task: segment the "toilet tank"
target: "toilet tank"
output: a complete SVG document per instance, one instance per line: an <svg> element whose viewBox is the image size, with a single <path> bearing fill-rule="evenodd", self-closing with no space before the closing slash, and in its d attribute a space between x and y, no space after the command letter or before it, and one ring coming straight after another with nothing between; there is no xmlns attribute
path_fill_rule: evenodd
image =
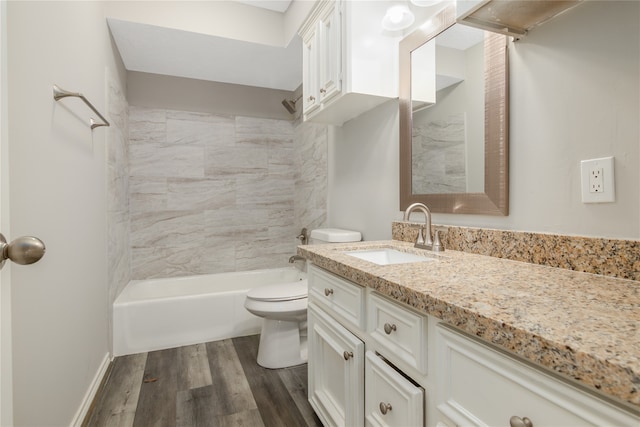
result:
<svg viewBox="0 0 640 427"><path fill-rule="evenodd" d="M322 229L315 229L311 231L309 243L312 244L340 243L349 242L356 242L361 241L361 233L356 231L346 230L334 228L324 228Z"/></svg>

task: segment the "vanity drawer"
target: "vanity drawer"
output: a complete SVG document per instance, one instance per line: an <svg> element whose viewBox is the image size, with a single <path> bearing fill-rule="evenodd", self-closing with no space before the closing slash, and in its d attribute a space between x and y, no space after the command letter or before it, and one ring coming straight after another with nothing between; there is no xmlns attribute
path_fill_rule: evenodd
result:
<svg viewBox="0 0 640 427"><path fill-rule="evenodd" d="M424 389L416 385L399 373L373 352L369 351L366 353L365 374L366 391L365 396L365 426L424 426Z"/></svg>
<svg viewBox="0 0 640 427"><path fill-rule="evenodd" d="M438 393L436 402L438 410L457 425L490 426L526 425L524 418L528 418L534 427L555 426L639 426L640 420L590 393L585 392L534 367L478 341L438 324L436 336L438 368L436 372Z"/></svg>
<svg viewBox="0 0 640 427"><path fill-rule="evenodd" d="M317 267L313 265L309 265L308 275L309 297L326 311L360 330L364 330L365 324L364 308L365 300L365 289L358 285Z"/></svg>
<svg viewBox="0 0 640 427"><path fill-rule="evenodd" d="M382 355L394 364L399 360L416 369L423 374L427 374L427 317L420 315L385 298L374 293L370 293L368 305L368 331L373 339L386 351Z"/></svg>

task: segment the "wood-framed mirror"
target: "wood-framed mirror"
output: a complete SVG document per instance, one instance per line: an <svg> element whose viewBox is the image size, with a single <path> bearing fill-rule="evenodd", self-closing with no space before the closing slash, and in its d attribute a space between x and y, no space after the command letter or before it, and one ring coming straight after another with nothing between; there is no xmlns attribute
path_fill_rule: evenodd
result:
<svg viewBox="0 0 640 427"><path fill-rule="evenodd" d="M400 209L404 211L411 203L422 202L433 212L448 213L496 215L508 215L509 172L508 163L509 108L507 36L455 24L455 6L448 6L429 21L400 41L400 85L399 89L400 151ZM480 42L456 48L459 52L446 45L445 40L466 29L480 32ZM445 65L451 56L468 62L456 68L461 72L440 70L453 67ZM472 66L468 58L476 58L479 63Z"/></svg>

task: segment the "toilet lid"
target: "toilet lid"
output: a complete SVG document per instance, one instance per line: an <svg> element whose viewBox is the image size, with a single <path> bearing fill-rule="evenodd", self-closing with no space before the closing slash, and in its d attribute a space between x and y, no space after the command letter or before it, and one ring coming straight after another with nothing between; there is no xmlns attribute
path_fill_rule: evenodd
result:
<svg viewBox="0 0 640 427"><path fill-rule="evenodd" d="M299 281L281 284L277 284L258 287L252 289L248 292L247 297L254 300L267 301L285 301L306 298L308 295L307 278Z"/></svg>

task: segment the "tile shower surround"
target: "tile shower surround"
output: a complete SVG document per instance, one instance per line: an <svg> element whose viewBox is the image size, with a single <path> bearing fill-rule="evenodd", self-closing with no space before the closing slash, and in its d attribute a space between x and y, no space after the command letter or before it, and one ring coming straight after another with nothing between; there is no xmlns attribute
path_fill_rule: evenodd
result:
<svg viewBox="0 0 640 427"><path fill-rule="evenodd" d="M129 240L130 229L129 212L129 195L128 150L127 146L128 136L128 104L123 91L115 79L107 68L107 81L108 117L111 122L111 126L105 128L107 139L106 147L107 151L107 231L108 241L107 252L108 266L107 273L109 302L113 302L118 294L130 280L131 269L130 264L131 258Z"/></svg>
<svg viewBox="0 0 640 427"><path fill-rule="evenodd" d="M323 225L326 217L326 126L293 123L288 121L136 107L129 107L129 194L131 230L132 279L138 279L248 270L286 265L290 255L294 254L300 228Z"/></svg>
<svg viewBox="0 0 640 427"><path fill-rule="evenodd" d="M448 249L566 269L638 281L640 280L640 241L549 234L451 226L433 226L441 231L440 235L444 245ZM413 243L417 234L417 223L392 222L392 239Z"/></svg>

